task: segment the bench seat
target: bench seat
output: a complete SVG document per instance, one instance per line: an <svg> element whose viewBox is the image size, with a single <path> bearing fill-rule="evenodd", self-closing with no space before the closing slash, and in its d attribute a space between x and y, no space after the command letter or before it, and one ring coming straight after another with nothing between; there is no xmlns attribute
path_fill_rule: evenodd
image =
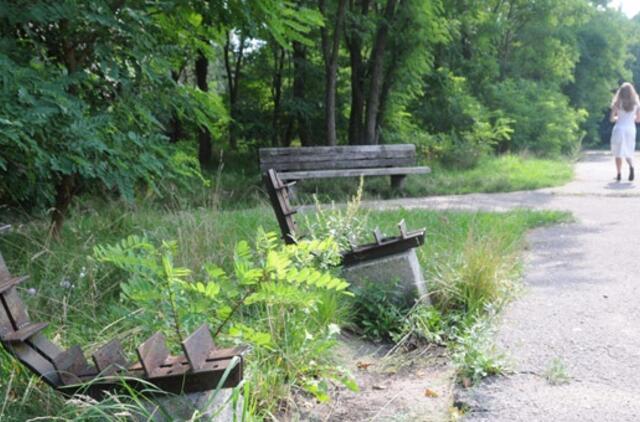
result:
<svg viewBox="0 0 640 422"><path fill-rule="evenodd" d="M282 180L295 180L317 178L355 177L366 176L393 176L413 174L427 174L431 172L430 167L385 167L383 168L365 168L351 169L329 170L299 171L279 172L278 174Z"/></svg>

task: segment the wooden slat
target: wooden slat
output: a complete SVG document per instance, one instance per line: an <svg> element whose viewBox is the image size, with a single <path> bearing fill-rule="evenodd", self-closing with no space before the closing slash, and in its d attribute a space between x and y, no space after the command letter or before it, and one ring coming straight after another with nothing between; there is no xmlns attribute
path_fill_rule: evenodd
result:
<svg viewBox="0 0 640 422"><path fill-rule="evenodd" d="M96 372L91 366L86 359L80 346L76 345L71 348L61 353L55 358L53 362L63 384L67 385L72 384L77 384L82 382L81 377L90 374L95 376Z"/></svg>
<svg viewBox="0 0 640 422"><path fill-rule="evenodd" d="M15 329L17 330L30 322L30 320L25 307L15 287L12 287L1 295L0 298L4 302L7 311L12 320Z"/></svg>
<svg viewBox="0 0 640 422"><path fill-rule="evenodd" d="M39 323L30 323L22 326L19 330L10 332L2 337L2 341L9 342L23 342L45 329L49 324L45 322L41 322Z"/></svg>
<svg viewBox="0 0 640 422"><path fill-rule="evenodd" d="M408 150L406 151L379 151L374 153L370 152L363 153L357 152L335 153L326 153L311 151L305 151L305 154L260 154L260 163L295 162L313 162L335 160L339 161L350 160L370 161L388 159L399 159L416 160L416 155L415 150Z"/></svg>
<svg viewBox="0 0 640 422"><path fill-rule="evenodd" d="M265 163L261 163L261 171L271 168L280 171L317 170L343 169L360 168L410 167L416 164L415 158L388 158L382 159L360 160L351 159L347 158L343 159L328 158L324 160L308 161L308 162L296 160L276 161Z"/></svg>
<svg viewBox="0 0 640 422"><path fill-rule="evenodd" d="M16 343L10 346L10 350L18 359L22 363L51 386L55 388L61 385L61 381L52 363L47 360L31 346L25 343Z"/></svg>
<svg viewBox="0 0 640 422"><path fill-rule="evenodd" d="M3 280L5 281L0 281L0 294L4 293L5 292L11 288L20 284L29 279L29 277L27 276L23 276L21 277L13 277Z"/></svg>
<svg viewBox="0 0 640 422"><path fill-rule="evenodd" d="M292 216L294 214L289 202L288 187L282 181L275 170L271 169L264 174L263 179L279 225L284 239L285 243L290 244L295 243L295 239L297 230L297 226Z"/></svg>
<svg viewBox="0 0 640 422"><path fill-rule="evenodd" d="M37 350L44 358L52 362L64 351L49 340L43 333L38 333L28 339L27 343Z"/></svg>
<svg viewBox="0 0 640 422"><path fill-rule="evenodd" d="M157 332L145 342L136 349L143 368L148 378L153 378L156 372L165 362L169 357L169 351L166 345L166 341L164 336L161 332Z"/></svg>
<svg viewBox="0 0 640 422"><path fill-rule="evenodd" d="M352 177L367 176L385 176L396 175L419 174L428 174L432 170L428 167L399 167L397 168L363 169L328 170L289 172L279 172L278 175L283 180L295 180L317 178Z"/></svg>
<svg viewBox="0 0 640 422"><path fill-rule="evenodd" d="M4 337L7 333L14 332L15 328L10 317L7 312L3 301L0 298L0 338Z"/></svg>
<svg viewBox="0 0 640 422"><path fill-rule="evenodd" d="M215 345L209 329L207 325L203 324L186 339L183 341L182 346L186 357L189 362L193 372L198 372L204 369L206 366L207 359L211 351L215 350Z"/></svg>
<svg viewBox="0 0 640 422"><path fill-rule="evenodd" d="M92 356L94 363L100 374L104 376L116 373L122 369L126 369L129 365L128 361L120 343L116 340L113 340L108 343L96 351Z"/></svg>
<svg viewBox="0 0 640 422"><path fill-rule="evenodd" d="M400 154L404 152L410 152L415 151L415 144L389 144L387 145L348 145L340 146L292 147L266 148L260 148L259 153L260 157L295 155L297 156L323 154L347 154L351 153L356 154L364 154L368 153L379 154L385 154L394 152Z"/></svg>
<svg viewBox="0 0 640 422"><path fill-rule="evenodd" d="M5 281L11 278L11 276L3 257L1 253L0 254L0 282Z"/></svg>
<svg viewBox="0 0 640 422"><path fill-rule="evenodd" d="M416 154L415 149L407 149L398 151L381 149L374 151L360 151L354 150L332 151L325 152L312 148L292 148L284 152L275 153L269 152L269 149L260 149L260 161L265 162L280 160L293 160L295 159L303 161L322 161L328 159L329 157L341 160L345 159L364 160L391 158L415 158Z"/></svg>

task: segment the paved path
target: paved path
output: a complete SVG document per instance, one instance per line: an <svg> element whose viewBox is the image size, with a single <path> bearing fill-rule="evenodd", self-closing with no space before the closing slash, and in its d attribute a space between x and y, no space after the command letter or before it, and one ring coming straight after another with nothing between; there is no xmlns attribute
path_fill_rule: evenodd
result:
<svg viewBox="0 0 640 422"><path fill-rule="evenodd" d="M478 194L384 202L381 207L394 206L446 209L454 208L467 209L506 210L519 207L569 210L576 216L576 222L534 230L529 237L529 251L526 256L524 284L525 292L504 311L497 342L512 360L513 374L488 380L473 390L460 393L462 400L470 404L472 409L465 420L476 421L640 421L640 184L613 182L613 160L606 152L587 153L576 166L576 179L562 188L502 194ZM551 385L544 377L553 362L559 362L571 378L567 385Z"/></svg>

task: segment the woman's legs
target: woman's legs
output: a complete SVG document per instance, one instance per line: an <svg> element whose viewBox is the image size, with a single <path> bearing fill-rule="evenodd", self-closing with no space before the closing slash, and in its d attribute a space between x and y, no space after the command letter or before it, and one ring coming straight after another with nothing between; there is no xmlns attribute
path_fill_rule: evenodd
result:
<svg viewBox="0 0 640 422"><path fill-rule="evenodd" d="M633 161L631 157L627 157L626 160L629 166L629 181L633 181L635 176L634 177L634 172Z"/></svg>
<svg viewBox="0 0 640 422"><path fill-rule="evenodd" d="M622 165L622 158L620 157L615 157L615 163L617 171L617 175L618 181L620 178L621 171Z"/></svg>

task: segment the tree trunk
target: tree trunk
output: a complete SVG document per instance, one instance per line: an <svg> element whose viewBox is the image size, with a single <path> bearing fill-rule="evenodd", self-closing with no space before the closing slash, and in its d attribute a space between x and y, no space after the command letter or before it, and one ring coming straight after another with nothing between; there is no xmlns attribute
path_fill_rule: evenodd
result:
<svg viewBox="0 0 640 422"><path fill-rule="evenodd" d="M275 69L273 79L272 94L274 105L272 120L272 146L277 147L280 143L279 129L280 129L279 125L281 112L282 86L283 73L285 58L285 51L282 47L277 46L274 51L274 63Z"/></svg>
<svg viewBox="0 0 640 422"><path fill-rule="evenodd" d="M182 122L177 112L174 109L169 125L169 137L171 143L175 143L184 138ZM182 74L182 69L178 71L171 71L172 78L176 83L179 83L181 72Z"/></svg>
<svg viewBox="0 0 640 422"><path fill-rule="evenodd" d="M351 72L351 104L349 120L349 144L354 145L363 144L365 95L365 71L363 63L361 34L364 28L356 21L351 23L350 30L346 32L345 36L347 47L349 51ZM360 14L364 16L368 15L370 0L362 0L360 3ZM357 13L354 2L350 2L350 9L353 14Z"/></svg>
<svg viewBox="0 0 640 422"><path fill-rule="evenodd" d="M50 231L54 238L59 238L65 219L69 207L73 198L74 194L75 177L72 175L64 175L56 187L56 195L55 202L52 214Z"/></svg>
<svg viewBox="0 0 640 422"><path fill-rule="evenodd" d="M229 124L229 143L232 150L237 149L237 103L240 78L244 55L245 37L241 33L239 40L238 52L234 52L235 56L235 60L232 65L230 56L232 49L231 40L228 31L224 51L224 60L227 77L229 100L230 126Z"/></svg>
<svg viewBox="0 0 640 422"><path fill-rule="evenodd" d="M339 43L345 14L346 0L339 0L338 9L336 12L334 32L332 36L331 45L329 45L329 34L326 26L321 28L322 47L325 66L325 145L334 146L337 144L336 124L336 101L337 73L339 50ZM326 9L324 0L319 0L319 7L322 14L326 18L328 14Z"/></svg>
<svg viewBox="0 0 640 422"><path fill-rule="evenodd" d="M294 110L291 119L297 123L297 131L302 145L307 146L314 145L310 133L308 119L306 113L299 108L305 105L305 79L307 63L306 48L300 42L293 42L293 90L292 94L293 96ZM288 134L285 142L286 146L291 144L291 139L294 135L293 128Z"/></svg>
<svg viewBox="0 0 640 422"><path fill-rule="evenodd" d="M373 144L377 143L376 133L378 125L377 119L379 108L383 82L384 70L384 57L389 29L389 25L395 13L395 8L398 0L388 0L385 9L384 15L378 26L377 30L371 58L371 71L369 91L365 120L365 143L369 144Z"/></svg>
<svg viewBox="0 0 640 422"><path fill-rule="evenodd" d="M207 128L201 126L198 130L198 137L199 149L198 156L201 166L209 166L211 163L212 151L211 134ZM208 83L207 79L208 73L208 58L199 50L195 65L196 82L199 89L204 92L208 92Z"/></svg>

